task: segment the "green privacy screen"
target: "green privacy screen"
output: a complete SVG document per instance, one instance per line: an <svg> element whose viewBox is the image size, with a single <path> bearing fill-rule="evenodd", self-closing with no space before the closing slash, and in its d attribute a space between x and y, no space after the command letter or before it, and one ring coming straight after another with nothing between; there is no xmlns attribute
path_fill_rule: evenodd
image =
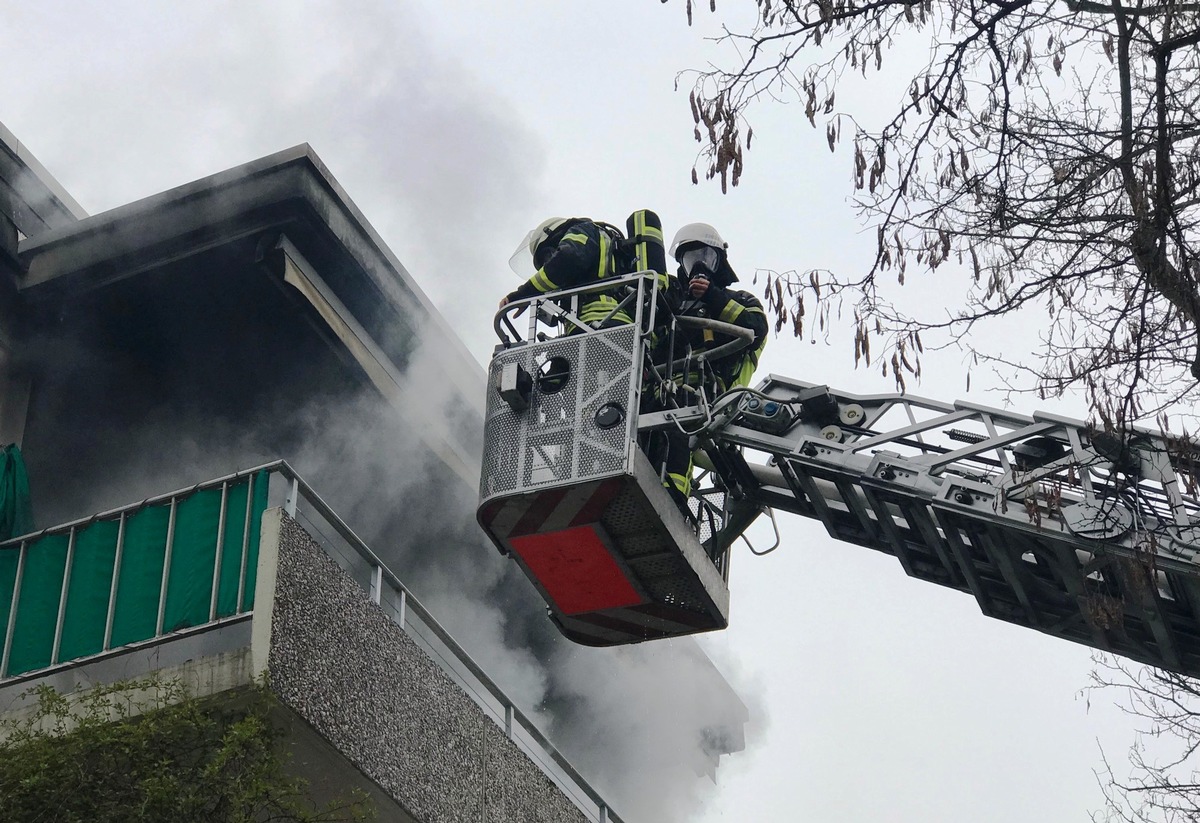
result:
<svg viewBox="0 0 1200 823"><path fill-rule="evenodd" d="M28 478L23 458L19 448L15 443L0 448L0 542L35 530L32 513Z"/></svg>
<svg viewBox="0 0 1200 823"><path fill-rule="evenodd" d="M166 563L166 595L162 611L162 632L167 633L209 622L216 578L216 617L227 617L253 608L261 517L267 502L268 476L265 471L226 484L176 497L173 525L171 500L126 512L123 532L118 518L92 522L76 529L72 547L70 533L49 534L28 542L15 616L11 609L20 558L19 546L0 549L0 615L12 621L12 640L6 677L103 652L113 575L118 575L109 649L156 637L158 633L159 609ZM64 579L67 583L58 654L53 656Z"/></svg>

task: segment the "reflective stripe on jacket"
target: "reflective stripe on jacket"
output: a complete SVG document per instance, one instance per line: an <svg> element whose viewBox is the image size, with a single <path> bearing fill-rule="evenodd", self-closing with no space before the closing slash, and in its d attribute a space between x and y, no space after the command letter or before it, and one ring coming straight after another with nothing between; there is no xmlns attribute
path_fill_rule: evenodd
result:
<svg viewBox="0 0 1200 823"><path fill-rule="evenodd" d="M614 251L609 233L589 220L582 220L569 225L549 259L531 278L510 294L510 299L524 299L540 294L579 287L614 276L616 267ZM584 322L597 323L602 322L619 303L614 297L604 292L581 296L579 316ZM609 318L609 322L630 323L633 319L623 309Z"/></svg>
<svg viewBox="0 0 1200 823"><path fill-rule="evenodd" d="M749 386L767 341L769 325L762 303L749 292L710 285L701 301L707 317L751 330L755 336L749 346L709 364L717 377L717 385L713 387L717 393L736 387ZM675 359L682 357L685 344L690 344L694 355L722 343L721 339L709 340L702 332L688 332L676 337ZM686 281L677 277L672 279L668 301L673 311L691 314L690 304L697 302L688 294ZM683 379L688 385L699 386L703 378L698 372L690 372ZM653 342L664 343L661 331L657 330Z"/></svg>

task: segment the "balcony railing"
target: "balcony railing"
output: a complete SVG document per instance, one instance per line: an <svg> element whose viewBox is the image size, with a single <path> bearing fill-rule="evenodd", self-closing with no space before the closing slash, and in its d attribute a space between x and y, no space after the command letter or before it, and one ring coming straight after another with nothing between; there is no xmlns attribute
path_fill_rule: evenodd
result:
<svg viewBox="0 0 1200 823"><path fill-rule="evenodd" d="M6 617L3 650L0 660L0 685L32 679L61 668L112 655L129 646L168 640L181 634L248 617L253 611L261 518L268 505L281 505L415 642L465 691L592 821L622 823L619 817L524 713L504 693L436 621L404 585L285 461L278 461L0 543L0 617Z"/></svg>
<svg viewBox="0 0 1200 823"><path fill-rule="evenodd" d="M0 543L0 614L7 617L0 667L0 681L252 611L261 515L267 503L267 470L260 469L237 474Z"/></svg>

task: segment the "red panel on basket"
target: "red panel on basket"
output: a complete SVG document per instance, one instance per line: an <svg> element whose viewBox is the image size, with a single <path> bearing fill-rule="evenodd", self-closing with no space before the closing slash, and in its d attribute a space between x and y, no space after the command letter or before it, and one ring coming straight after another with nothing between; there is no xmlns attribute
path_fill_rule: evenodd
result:
<svg viewBox="0 0 1200 823"><path fill-rule="evenodd" d="M577 615L599 610L637 605L646 602L633 586L613 557L597 530L598 524L589 524L551 532L509 538L509 543L561 612L566 615Z"/></svg>

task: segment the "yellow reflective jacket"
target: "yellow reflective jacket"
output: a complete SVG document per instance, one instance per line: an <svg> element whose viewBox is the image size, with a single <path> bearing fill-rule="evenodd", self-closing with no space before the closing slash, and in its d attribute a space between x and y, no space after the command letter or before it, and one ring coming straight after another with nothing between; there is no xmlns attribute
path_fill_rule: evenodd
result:
<svg viewBox="0 0 1200 823"><path fill-rule="evenodd" d="M508 295L510 300L525 299L537 295L581 286L613 276L616 272L616 258L612 239L605 230L590 220L581 219L565 224L555 249L544 265L526 282ZM579 316L584 322L594 324L604 320L618 304L616 298L607 293L594 293L582 297ZM631 323L632 319L623 309L612 316L608 322Z"/></svg>

